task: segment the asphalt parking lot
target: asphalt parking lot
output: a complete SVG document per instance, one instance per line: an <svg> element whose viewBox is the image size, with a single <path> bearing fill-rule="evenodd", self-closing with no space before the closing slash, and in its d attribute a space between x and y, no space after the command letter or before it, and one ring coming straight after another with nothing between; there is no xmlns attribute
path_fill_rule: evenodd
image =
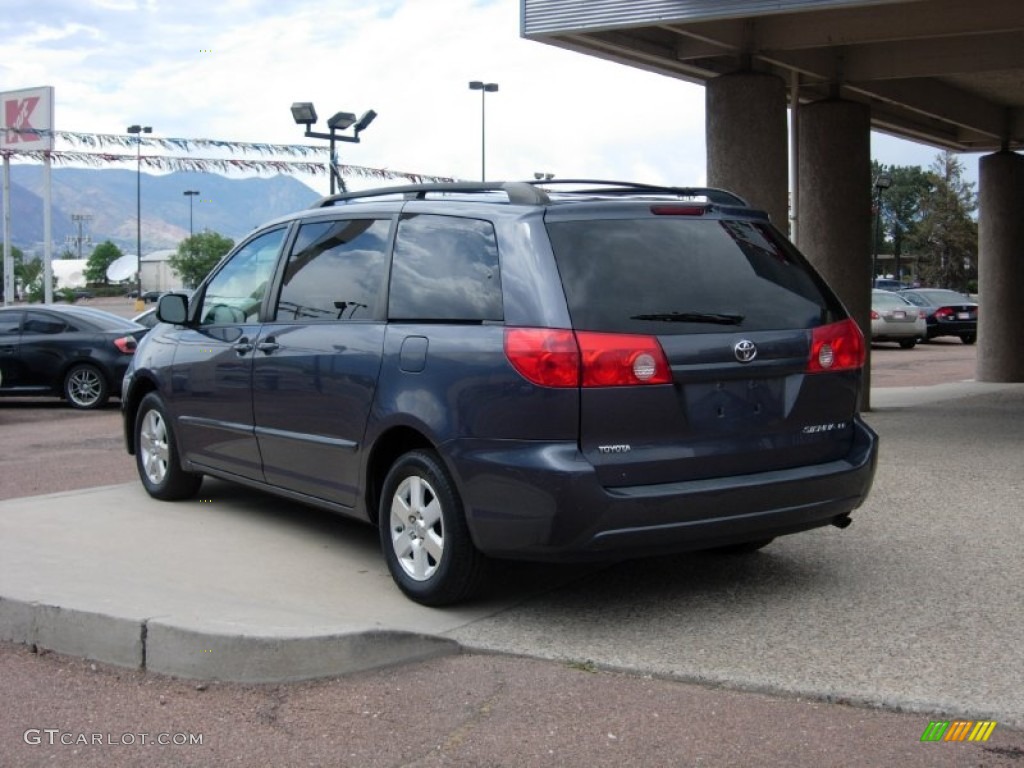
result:
<svg viewBox="0 0 1024 768"><path fill-rule="evenodd" d="M326 681L267 685L186 682L7 645L0 646L0 684L7 711L0 735L0 764L205 765L232 762L249 765L1023 765L1024 741L1012 726L1024 724L1020 611L1010 589L1021 582L1019 500L1024 469L1013 423L1024 402L1019 388L975 393L968 401L950 397L925 355L969 356L973 349L954 342L907 350L875 348L875 372L888 362L903 385L878 401L869 418L883 436L883 459L873 496L848 531L823 530L781 540L755 557L713 562L706 556L645 560L593 571L558 574L555 588L534 583L505 586L502 607L445 633L469 652ZM73 413L52 403L0 401L0 499L134 481L134 468L120 448L117 408L94 413ZM263 522L325 536L330 547L350 547L374 577L375 542L350 525L285 505L260 512ZM921 744L920 735L935 714L1000 720L988 744ZM32 744L28 729L58 729L61 735L106 734L116 745ZM203 745L143 747L123 737L141 733L203 734ZM324 572L303 599L343 597L345 586ZM254 501L224 484L210 491L235 515ZM892 393L919 394L927 386L939 396L910 407ZM248 535L229 527L219 540L245 546ZM970 379L974 370L964 361L945 381ZM225 565L210 560L210 580L228 581ZM257 581L267 568L255 561L243 579ZM17 506L0 504L0 516L18 514ZM131 542L145 558L147 542ZM73 479L53 466L74 467ZM256 589L269 602L280 596Z"/></svg>

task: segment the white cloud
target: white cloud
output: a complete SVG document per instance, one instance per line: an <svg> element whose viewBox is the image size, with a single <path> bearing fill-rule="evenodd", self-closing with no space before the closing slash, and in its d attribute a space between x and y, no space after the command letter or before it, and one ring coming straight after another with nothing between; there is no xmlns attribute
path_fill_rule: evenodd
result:
<svg viewBox="0 0 1024 768"><path fill-rule="evenodd" d="M358 144L339 144L339 160L344 163L474 179L480 176L481 96L466 87L471 79L500 83L499 92L486 94L487 178L529 178L537 170L563 177L614 178L685 185L705 182L704 91L699 86L519 38L519 0L290 0L180 0L174 3L122 0L5 0L11 5L0 20L0 90L55 85L58 129L121 134L129 123L153 125L155 135L278 143L310 143L289 116L293 101L314 101L323 123L332 112L376 110L379 116ZM319 190L327 187L325 178L301 177ZM898 151L886 153L883 162L900 162Z"/></svg>
<svg viewBox="0 0 1024 768"><path fill-rule="evenodd" d="M135 3L110 1L87 6L67 3L61 25L40 25L27 10L7 17L0 53L0 81L4 89L46 84L55 85L58 129L118 134L135 121L153 125L156 135L306 144L288 109L293 101L314 101L323 120L335 111L377 110L379 116L359 145L339 144L341 162L473 179L480 173L480 94L467 88L473 78L497 82L501 90L486 96L488 178L523 178L538 170L573 176L641 179L654 182L696 184L704 178L703 90L691 84L616 65L519 38L518 0L433 0L270 3L238 0L228 3Z"/></svg>

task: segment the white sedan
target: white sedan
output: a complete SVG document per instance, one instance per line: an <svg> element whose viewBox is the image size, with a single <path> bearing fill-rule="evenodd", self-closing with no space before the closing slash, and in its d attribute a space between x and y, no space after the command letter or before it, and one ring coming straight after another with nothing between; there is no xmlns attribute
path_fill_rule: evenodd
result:
<svg viewBox="0 0 1024 768"><path fill-rule="evenodd" d="M871 341L897 341L903 349L913 348L918 340L925 337L927 330L925 312L894 292L875 289L872 291L871 324Z"/></svg>

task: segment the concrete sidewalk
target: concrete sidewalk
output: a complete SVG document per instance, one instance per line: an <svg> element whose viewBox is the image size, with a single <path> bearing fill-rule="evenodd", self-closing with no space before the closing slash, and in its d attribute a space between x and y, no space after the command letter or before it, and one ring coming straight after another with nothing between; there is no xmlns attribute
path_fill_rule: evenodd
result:
<svg viewBox="0 0 1024 768"><path fill-rule="evenodd" d="M600 568L507 565L500 587L484 600L456 609L426 609L405 599L390 581L372 529L226 483L207 480L199 500L170 504L150 500L138 483L0 502L0 639L184 677L247 681L290 680L331 675L470 649L576 661L664 677L923 711L943 711L1024 726L1024 615L1020 610L1024 482L1024 386L966 383L920 388L874 390L868 419L884 439L876 488L848 531L824 529L781 539L755 557L724 558L701 554L638 561Z"/></svg>

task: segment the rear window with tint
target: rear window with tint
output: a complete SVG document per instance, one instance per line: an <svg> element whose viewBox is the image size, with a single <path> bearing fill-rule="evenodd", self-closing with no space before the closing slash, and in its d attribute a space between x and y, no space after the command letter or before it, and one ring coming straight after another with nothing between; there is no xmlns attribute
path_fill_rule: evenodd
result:
<svg viewBox="0 0 1024 768"><path fill-rule="evenodd" d="M880 308L905 309L911 304L896 294L884 291L875 291L872 296L872 306Z"/></svg>
<svg viewBox="0 0 1024 768"><path fill-rule="evenodd" d="M637 219L609 219L548 222L547 226L575 328L582 330L660 334L720 333L731 329L749 331L815 327L844 317L843 310L827 293L802 256L766 224L748 221L662 217Z"/></svg>

